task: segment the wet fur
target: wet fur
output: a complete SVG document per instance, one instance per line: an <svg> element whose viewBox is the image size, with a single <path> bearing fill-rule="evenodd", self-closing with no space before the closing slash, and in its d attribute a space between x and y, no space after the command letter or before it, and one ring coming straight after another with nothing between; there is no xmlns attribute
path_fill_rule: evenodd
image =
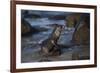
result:
<svg viewBox="0 0 100 73"><path fill-rule="evenodd" d="M42 42L41 48L41 52L44 53L42 54L47 56L50 55L59 55L61 52L57 44L57 42L60 36L61 32L63 28L63 26L61 25L56 25L53 31L50 36L51 37L47 37L49 38L45 40Z"/></svg>

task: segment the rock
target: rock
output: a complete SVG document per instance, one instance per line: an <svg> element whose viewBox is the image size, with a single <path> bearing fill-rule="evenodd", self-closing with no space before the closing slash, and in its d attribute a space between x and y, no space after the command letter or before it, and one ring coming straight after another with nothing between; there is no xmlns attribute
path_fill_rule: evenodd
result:
<svg viewBox="0 0 100 73"><path fill-rule="evenodd" d="M23 36L27 36L31 34L37 33L42 31L46 31L48 30L44 28L40 28L32 27L30 23L29 23L23 18L21 21L21 35Z"/></svg>
<svg viewBox="0 0 100 73"><path fill-rule="evenodd" d="M73 47L72 60L83 60L90 59L90 49L88 48L90 48L88 44L88 46L84 45L79 45L81 46L75 46ZM75 49L76 49L76 50L75 51Z"/></svg>
<svg viewBox="0 0 100 73"><path fill-rule="evenodd" d="M85 26L85 23L81 23L84 24L84 25L83 25L77 29L78 30L74 32L72 40L76 43L79 44L89 44L89 40L90 34L89 29Z"/></svg>
<svg viewBox="0 0 100 73"><path fill-rule="evenodd" d="M79 60L79 54L77 53L73 53L72 56L72 60Z"/></svg>
<svg viewBox="0 0 100 73"><path fill-rule="evenodd" d="M69 27L75 27L81 16L81 14L79 13L75 13L67 15L66 20L66 26Z"/></svg>
<svg viewBox="0 0 100 73"><path fill-rule="evenodd" d="M72 37L72 42L74 42L76 44L89 44L90 39L89 41L90 35L90 30L89 32L90 26L90 15L87 13L73 13L69 15L66 17L66 26L69 27L74 27L75 29L75 30Z"/></svg>
<svg viewBox="0 0 100 73"><path fill-rule="evenodd" d="M23 19L21 21L21 33L22 35L30 32L32 28L31 26L28 22Z"/></svg>
<svg viewBox="0 0 100 73"><path fill-rule="evenodd" d="M77 23L77 27L76 25L75 30L73 34L72 41L74 41L74 43L79 44L89 45L90 37L90 33L89 24L90 26L89 20L90 22L89 16L83 16L81 20L81 22L80 20L78 25Z"/></svg>

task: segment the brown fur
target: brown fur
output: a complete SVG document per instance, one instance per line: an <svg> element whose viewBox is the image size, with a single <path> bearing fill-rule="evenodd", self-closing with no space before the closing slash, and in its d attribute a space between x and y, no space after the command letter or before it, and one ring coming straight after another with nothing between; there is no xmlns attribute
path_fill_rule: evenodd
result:
<svg viewBox="0 0 100 73"><path fill-rule="evenodd" d="M61 32L63 28L63 26L59 25L56 24L56 25L53 31L50 36L51 37L47 37L49 38L45 40L42 42L41 48L41 52L42 51L44 55L56 55L60 54L60 52L57 46L57 42L60 36Z"/></svg>

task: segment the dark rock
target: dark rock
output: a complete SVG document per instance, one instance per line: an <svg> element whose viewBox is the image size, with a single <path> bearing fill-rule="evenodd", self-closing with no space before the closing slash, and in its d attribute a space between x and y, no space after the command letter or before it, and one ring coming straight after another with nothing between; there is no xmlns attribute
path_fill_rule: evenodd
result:
<svg viewBox="0 0 100 73"><path fill-rule="evenodd" d="M90 14L86 13L73 13L66 16L66 26L69 27L76 27L77 23L78 25L80 21L83 20L85 21L83 22L86 22L89 29L90 24L89 26L90 22Z"/></svg>
<svg viewBox="0 0 100 73"><path fill-rule="evenodd" d="M25 34L31 31L32 27L31 26L28 22L23 19L21 21L21 33L24 34Z"/></svg>
<svg viewBox="0 0 100 73"><path fill-rule="evenodd" d="M82 56L84 57L80 57L79 60L86 60L91 58L88 56Z"/></svg>
<svg viewBox="0 0 100 73"><path fill-rule="evenodd" d="M90 24L89 21L90 21L88 16L84 16L83 18L82 16L81 22L80 20L78 25L77 23L77 27L76 25L75 29L72 39L75 43L80 44L87 44L88 46L90 39L90 32L89 28ZM87 19L87 17L88 17L88 18Z"/></svg>
<svg viewBox="0 0 100 73"><path fill-rule="evenodd" d="M77 46L75 47L74 45L73 50L76 49L78 49L72 53L72 60L85 60L90 59L90 51L89 47L90 49L89 45L79 45L81 46Z"/></svg>
<svg viewBox="0 0 100 73"><path fill-rule="evenodd" d="M72 60L79 60L79 54L77 53L73 53L72 56Z"/></svg>
<svg viewBox="0 0 100 73"><path fill-rule="evenodd" d="M66 23L67 27L74 27L75 29L75 30L72 37L72 42L74 42L76 44L89 44L90 38L89 40L90 34L90 29L89 31L90 27L90 15L87 13L74 13L69 15L68 15L66 19L67 23L67 25Z"/></svg>
<svg viewBox="0 0 100 73"><path fill-rule="evenodd" d="M66 26L69 27L75 27L77 23L80 19L81 15L80 13L73 13L66 16Z"/></svg>
<svg viewBox="0 0 100 73"><path fill-rule="evenodd" d="M40 32L35 28L33 27L24 19L22 19L21 22L21 34L22 36L27 35L34 33Z"/></svg>

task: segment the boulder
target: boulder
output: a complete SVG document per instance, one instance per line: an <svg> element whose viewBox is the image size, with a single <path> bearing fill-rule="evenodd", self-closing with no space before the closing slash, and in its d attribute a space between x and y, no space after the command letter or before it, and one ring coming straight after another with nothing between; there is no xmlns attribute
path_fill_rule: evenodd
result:
<svg viewBox="0 0 100 73"><path fill-rule="evenodd" d="M79 13L73 13L66 16L66 26L69 27L75 27L81 16L81 14Z"/></svg>
<svg viewBox="0 0 100 73"><path fill-rule="evenodd" d="M90 27L89 29L90 24L90 20L89 16L85 15L87 16L81 16L81 20L79 21L78 22L76 26L75 25L75 30L72 37L72 41L74 41L74 43L83 45L84 44L89 44L90 38Z"/></svg>
<svg viewBox="0 0 100 73"><path fill-rule="evenodd" d="M33 34L40 33L38 32L48 31L48 29L44 27L36 26L31 26L31 24L27 21L24 19L22 19L21 22L21 34L26 36L27 34L27 36Z"/></svg>
<svg viewBox="0 0 100 73"><path fill-rule="evenodd" d="M26 34L30 32L32 28L30 24L24 19L22 19L21 22L21 32L22 36L24 34Z"/></svg>

